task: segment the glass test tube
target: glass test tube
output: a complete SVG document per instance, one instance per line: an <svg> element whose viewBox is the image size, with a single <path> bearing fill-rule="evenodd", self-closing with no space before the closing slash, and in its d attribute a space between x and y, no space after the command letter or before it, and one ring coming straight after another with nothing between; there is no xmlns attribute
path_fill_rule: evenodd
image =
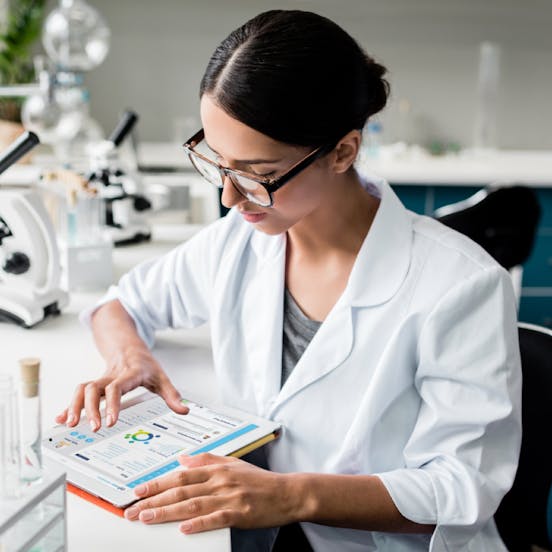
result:
<svg viewBox="0 0 552 552"><path fill-rule="evenodd" d="M17 397L16 388L12 376L7 374L0 374L0 498L14 498L19 496L20 486L20 470L19 431Z"/></svg>
<svg viewBox="0 0 552 552"><path fill-rule="evenodd" d="M39 380L40 360L35 358L26 358L19 361L21 378L19 404L20 408L21 468L21 480L25 482L31 482L39 480L42 474L41 429L41 416Z"/></svg>

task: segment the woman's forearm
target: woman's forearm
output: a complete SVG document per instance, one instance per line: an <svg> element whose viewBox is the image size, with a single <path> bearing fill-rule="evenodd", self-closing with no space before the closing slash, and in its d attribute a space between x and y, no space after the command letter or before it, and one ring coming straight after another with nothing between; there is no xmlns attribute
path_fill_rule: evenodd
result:
<svg viewBox="0 0 552 552"><path fill-rule="evenodd" d="M408 533L431 533L434 529L434 525L422 525L406 519L398 510L382 482L377 476L318 474L306 473L302 474L289 474L285 476L289 479L291 494L296 502L294 509L297 514L297 521L306 521L320 524L374 531Z"/></svg>
<svg viewBox="0 0 552 552"><path fill-rule="evenodd" d="M133 320L118 300L113 300L101 306L93 313L91 325L95 342L98 349L104 359L111 359L115 356L133 349L144 350L148 350L146 343L140 338Z"/></svg>

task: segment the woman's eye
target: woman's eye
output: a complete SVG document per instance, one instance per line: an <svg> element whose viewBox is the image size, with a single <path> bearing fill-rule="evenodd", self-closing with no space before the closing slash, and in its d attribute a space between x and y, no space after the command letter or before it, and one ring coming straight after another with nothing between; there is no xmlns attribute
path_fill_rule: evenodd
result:
<svg viewBox="0 0 552 552"><path fill-rule="evenodd" d="M274 171L272 171L265 173L260 173L254 172L252 173L259 177L266 178L270 177L276 174L276 171L272 170Z"/></svg>

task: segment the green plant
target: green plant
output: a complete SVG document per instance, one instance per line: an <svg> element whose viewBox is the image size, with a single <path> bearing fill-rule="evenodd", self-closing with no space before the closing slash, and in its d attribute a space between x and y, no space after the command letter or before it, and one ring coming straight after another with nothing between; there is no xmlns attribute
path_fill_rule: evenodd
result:
<svg viewBox="0 0 552 552"><path fill-rule="evenodd" d="M0 32L0 85L6 85L18 83L28 83L34 79L34 71L32 61L32 49L35 42L40 36L41 32L46 0L11 0L9 3L3 28ZM0 103L0 118L14 119L18 121L21 98L1 98Z"/></svg>

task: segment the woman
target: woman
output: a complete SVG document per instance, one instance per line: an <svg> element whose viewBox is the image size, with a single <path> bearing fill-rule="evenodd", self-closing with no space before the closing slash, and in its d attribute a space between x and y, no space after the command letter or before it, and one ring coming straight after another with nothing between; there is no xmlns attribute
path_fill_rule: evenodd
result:
<svg viewBox="0 0 552 552"><path fill-rule="evenodd" d="M189 470L147 483L135 490L141 501L126 511L126 518L151 523L180 519L183 533L231 526L235 550L269 550L291 534L316 551L355 550L504 550L491 517L513 480L520 443L520 373L514 297L507 273L473 242L434 221L406 211L386 182L360 177L353 166L361 144L361 130L368 118L385 106L388 90L384 68L366 55L348 34L326 18L304 11L272 11L259 15L229 35L214 52L200 86L202 129L185 146L195 167L208 180L222 188L222 201L230 213L160 260L144 263L122 278L94 312L90 325L108 368L100 379L80 385L58 422L76 425L83 407L94 430L100 428L99 400L106 396L106 426L116 423L121 395L140 384L160 394L175 411L185 413L180 396L150 352L156 330L168 327L195 327L207 321L211 323L214 361L222 396L228 404L280 421L285 429L280 439L265 448L267 470L241 460L204 455L180 460Z"/></svg>

